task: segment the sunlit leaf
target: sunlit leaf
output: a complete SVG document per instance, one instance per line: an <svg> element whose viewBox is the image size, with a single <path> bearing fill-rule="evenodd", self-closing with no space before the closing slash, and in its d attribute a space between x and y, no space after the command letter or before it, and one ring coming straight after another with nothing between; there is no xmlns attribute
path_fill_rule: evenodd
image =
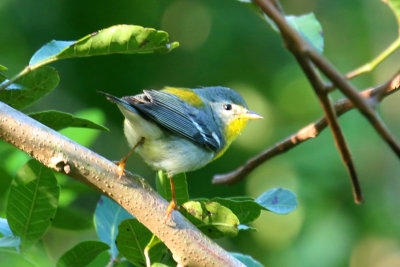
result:
<svg viewBox="0 0 400 267"><path fill-rule="evenodd" d="M216 202L189 201L183 204L182 214L186 217L197 227L205 234L212 238L218 238L226 236L236 236L239 231L238 227L239 223L239 220L231 210L227 208Z"/></svg>
<svg viewBox="0 0 400 267"><path fill-rule="evenodd" d="M237 197L221 198L217 197L212 199L209 201L217 202L230 209L238 218L241 224L247 224L253 221L259 217L263 208L262 206L253 199L249 197Z"/></svg>
<svg viewBox="0 0 400 267"><path fill-rule="evenodd" d="M180 174L177 174L173 176L175 190L176 198L178 205L181 205L189 200L188 189L187 181L185 172ZM168 201L172 200L172 196L170 184L170 178L168 178L168 176L165 171L164 171L159 170L157 174L156 179L156 184L157 192Z"/></svg>
<svg viewBox="0 0 400 267"><path fill-rule="evenodd" d="M40 68L25 75L19 79L13 84L5 90L0 90L0 101L1 101L17 109L21 109L27 107L46 95L54 89L56 88L59 82L59 78L58 73L55 68L47 66ZM19 88L14 88L14 86L23 86Z"/></svg>
<svg viewBox="0 0 400 267"><path fill-rule="evenodd" d="M86 119L81 118L74 116L71 114L53 110L45 111L34 113L29 114L29 116L51 128L57 131L68 127L72 127L85 128L109 131L106 127L103 126Z"/></svg>
<svg viewBox="0 0 400 267"><path fill-rule="evenodd" d="M129 219L122 222L119 227L119 232L116 241L118 249L123 256L136 265L141 266L146 266L146 259L144 253L145 247L147 246L153 235L148 229L135 219ZM162 255L165 250L165 246L161 242L157 242L152 248L149 252L150 259L153 261L159 261Z"/></svg>
<svg viewBox="0 0 400 267"><path fill-rule="evenodd" d="M8 68L0 64L0 71L7 71L8 69Z"/></svg>
<svg viewBox="0 0 400 267"><path fill-rule="evenodd" d="M286 214L296 209L297 205L296 195L290 191L286 189L280 188L275 188L263 193L255 200L265 208L275 213L280 214Z"/></svg>
<svg viewBox="0 0 400 267"><path fill-rule="evenodd" d="M61 256L61 257L57 263L57 267L68 267L72 266L77 267L85 267L95 259L99 254L108 249L110 249L108 245L102 242L98 241L85 241L78 244Z"/></svg>
<svg viewBox="0 0 400 267"><path fill-rule="evenodd" d="M115 241L118 234L118 226L123 220L132 218L134 217L119 205L112 200L107 197L102 195L99 200L95 212L94 219L95 227L100 240L108 244L110 247L111 254L114 259L118 256L118 250Z"/></svg>
<svg viewBox="0 0 400 267"><path fill-rule="evenodd" d="M46 64L60 59L101 55L105 55L118 53L123 54L138 54L158 52L168 52L180 45L177 42L169 43L168 33L150 28L146 28L134 25L117 25L89 34L76 41L58 41L54 40L43 46L34 54L29 63L30 67Z"/></svg>
<svg viewBox="0 0 400 267"><path fill-rule="evenodd" d="M59 193L59 189L56 178L51 170L45 167L40 163L34 160L31 160L21 167L12 183L8 200L7 211L7 216L10 227L15 235L21 237L21 248L27 248L43 236L50 226L54 218L57 208Z"/></svg>
<svg viewBox="0 0 400 267"><path fill-rule="evenodd" d="M171 267L168 265L166 265L162 263L154 263L150 266L153 267Z"/></svg>
<svg viewBox="0 0 400 267"><path fill-rule="evenodd" d="M240 261L247 267L263 267L263 265L253 258L251 256L242 254L241 253L231 252L230 254L234 257L238 259Z"/></svg>

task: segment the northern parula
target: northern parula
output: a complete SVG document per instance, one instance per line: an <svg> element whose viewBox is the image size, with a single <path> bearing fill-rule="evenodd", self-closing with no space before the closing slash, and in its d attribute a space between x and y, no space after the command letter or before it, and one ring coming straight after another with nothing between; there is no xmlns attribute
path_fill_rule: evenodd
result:
<svg viewBox="0 0 400 267"><path fill-rule="evenodd" d="M119 98L103 92L107 99L117 105L125 117L124 124L124 132L128 142L133 148L121 161L117 163L120 167L120 177L124 170L126 159L135 150L145 161L149 165L158 170L165 170L170 178L173 199L167 211L166 219L176 207L175 191L172 178L174 174L196 170L222 155L245 127L247 120L262 119L263 117L249 110L243 98L235 91L229 88L217 86L192 89L167 87L161 90L144 90L142 94Z"/></svg>

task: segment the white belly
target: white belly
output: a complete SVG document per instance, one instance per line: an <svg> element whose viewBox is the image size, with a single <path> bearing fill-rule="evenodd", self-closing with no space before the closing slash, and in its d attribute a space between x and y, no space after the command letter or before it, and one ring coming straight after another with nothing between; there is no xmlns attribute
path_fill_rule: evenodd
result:
<svg viewBox="0 0 400 267"><path fill-rule="evenodd" d="M143 136L145 139L143 144L137 148L137 152L145 161L149 165L153 168L159 170L164 170L172 174L191 171L201 168L212 160L214 156L214 152L211 151L196 145L188 140L181 137L169 134L163 131L155 124L141 118L141 127L135 127L129 120L125 119L124 126L124 131L128 141L131 146L136 145ZM138 128L143 129L143 125L148 131L137 131ZM146 126L142 124L146 122Z"/></svg>

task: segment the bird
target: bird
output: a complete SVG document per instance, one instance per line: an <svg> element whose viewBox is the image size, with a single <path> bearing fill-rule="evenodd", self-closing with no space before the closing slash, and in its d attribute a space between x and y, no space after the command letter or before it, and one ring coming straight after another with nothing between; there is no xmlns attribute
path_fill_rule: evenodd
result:
<svg viewBox="0 0 400 267"><path fill-rule="evenodd" d="M177 206L173 176L179 173L194 171L208 164L223 155L233 141L244 129L248 120L263 119L261 115L249 110L245 101L241 95L231 88L219 86L193 88L167 87L160 90L146 89L141 94L126 96L120 98L104 92L98 91L111 102L116 104L124 116L124 134L129 144L132 148L120 161L116 162L119 168L118 174L120 179L124 171L127 159L133 152L137 152L149 166L157 170L165 170L170 180L172 199L167 209L165 217L165 223L172 212Z"/></svg>

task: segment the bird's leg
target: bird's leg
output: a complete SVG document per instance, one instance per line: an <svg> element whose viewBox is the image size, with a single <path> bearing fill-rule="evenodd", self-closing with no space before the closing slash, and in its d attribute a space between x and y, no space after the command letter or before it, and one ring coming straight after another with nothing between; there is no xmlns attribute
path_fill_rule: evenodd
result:
<svg viewBox="0 0 400 267"><path fill-rule="evenodd" d="M120 161L114 163L118 166L118 180L121 178L124 172L126 163L127 160L139 145L143 144L145 138L144 137L140 137L142 138L136 143L136 145L131 148L128 152Z"/></svg>
<svg viewBox="0 0 400 267"><path fill-rule="evenodd" d="M173 179L173 175L168 175L169 177L171 187L172 199L170 202L166 212L166 214L164 218L166 224L166 222L173 210L177 209L178 205L177 204L175 192L174 182Z"/></svg>

